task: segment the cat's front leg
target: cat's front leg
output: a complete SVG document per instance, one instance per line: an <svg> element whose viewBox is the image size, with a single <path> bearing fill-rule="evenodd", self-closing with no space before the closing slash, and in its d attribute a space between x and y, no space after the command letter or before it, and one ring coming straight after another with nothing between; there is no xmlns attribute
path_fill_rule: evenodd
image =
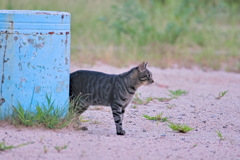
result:
<svg viewBox="0 0 240 160"><path fill-rule="evenodd" d="M117 104L112 104L114 105L111 105L113 116L115 123L116 127L117 135L125 135L125 130L123 130L122 125L122 119L124 111L121 105Z"/></svg>

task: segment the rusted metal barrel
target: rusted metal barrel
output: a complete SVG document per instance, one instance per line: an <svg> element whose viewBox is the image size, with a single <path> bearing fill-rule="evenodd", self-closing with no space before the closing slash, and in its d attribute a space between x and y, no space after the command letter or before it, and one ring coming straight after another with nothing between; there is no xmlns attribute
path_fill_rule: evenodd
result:
<svg viewBox="0 0 240 160"><path fill-rule="evenodd" d="M66 12L44 11L5 10L0 10L0 120L11 113L11 107L20 104L26 109L31 108L46 101L46 96L51 97L52 102L54 101L55 106L66 106L68 102L69 90L69 72L70 50L70 14Z"/></svg>

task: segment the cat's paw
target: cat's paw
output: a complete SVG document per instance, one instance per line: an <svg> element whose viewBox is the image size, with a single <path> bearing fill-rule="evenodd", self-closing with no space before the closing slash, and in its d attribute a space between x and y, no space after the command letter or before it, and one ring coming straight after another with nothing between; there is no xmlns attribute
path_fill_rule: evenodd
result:
<svg viewBox="0 0 240 160"><path fill-rule="evenodd" d="M125 133L125 130L119 130L121 131L117 131L117 135L125 135L126 131Z"/></svg>

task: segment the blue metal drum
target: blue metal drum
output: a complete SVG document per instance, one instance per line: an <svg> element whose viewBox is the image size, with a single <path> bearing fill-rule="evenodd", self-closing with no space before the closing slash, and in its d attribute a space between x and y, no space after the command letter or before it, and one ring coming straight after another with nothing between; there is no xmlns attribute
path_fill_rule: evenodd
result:
<svg viewBox="0 0 240 160"><path fill-rule="evenodd" d="M70 43L70 14L66 12L42 11L7 10L0 10L0 120L10 113L12 106L17 106L19 102L25 109L32 108L38 104L46 103L46 96L50 97L56 106L66 106L68 102L69 90Z"/></svg>

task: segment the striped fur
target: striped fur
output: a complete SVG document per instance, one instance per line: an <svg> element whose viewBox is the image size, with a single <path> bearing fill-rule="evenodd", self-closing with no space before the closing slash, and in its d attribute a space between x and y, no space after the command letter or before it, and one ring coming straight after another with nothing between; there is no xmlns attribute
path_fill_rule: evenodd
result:
<svg viewBox="0 0 240 160"><path fill-rule="evenodd" d="M77 71L70 74L70 101L75 102L74 109L79 115L85 111L91 105L96 105L111 106L113 116L116 126L116 130L118 135L124 135L125 131L123 130L122 125L123 115L127 106L131 101L137 89L142 85L148 85L154 82L152 78L152 74L146 67L147 63L143 62L138 66L133 68L129 71L118 75L112 75L99 72L92 71L82 70Z"/></svg>

